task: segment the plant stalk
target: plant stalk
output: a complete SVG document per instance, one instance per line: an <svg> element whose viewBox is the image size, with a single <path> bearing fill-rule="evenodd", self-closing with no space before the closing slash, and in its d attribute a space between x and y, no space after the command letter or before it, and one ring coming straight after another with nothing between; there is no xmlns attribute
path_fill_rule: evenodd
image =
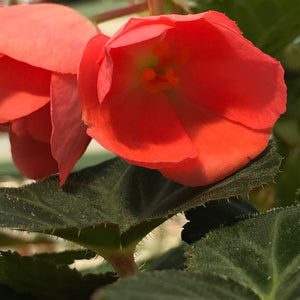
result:
<svg viewBox="0 0 300 300"><path fill-rule="evenodd" d="M164 6L163 4L164 0L148 0L147 3L148 1L149 14L152 15L160 15L164 14Z"/></svg>
<svg viewBox="0 0 300 300"><path fill-rule="evenodd" d="M139 270L135 262L133 253L129 252L131 253L123 254L115 254L108 256L110 257L105 257L105 258L113 267L121 279L128 276L133 275L139 272Z"/></svg>
<svg viewBox="0 0 300 300"><path fill-rule="evenodd" d="M113 10L101 13L93 16L89 18L91 21L97 24L102 22L106 21L123 16L134 13L136 13L144 11L148 9L148 6L147 1L144 2L132 5L126 7Z"/></svg>

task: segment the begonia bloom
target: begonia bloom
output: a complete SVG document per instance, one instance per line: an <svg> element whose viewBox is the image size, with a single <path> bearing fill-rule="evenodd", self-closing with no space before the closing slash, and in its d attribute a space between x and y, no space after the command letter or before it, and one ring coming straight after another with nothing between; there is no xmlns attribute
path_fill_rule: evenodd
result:
<svg viewBox="0 0 300 300"><path fill-rule="evenodd" d="M82 121L82 113L78 97L77 84L77 72L83 51L89 39L99 33L98 29L85 18L75 11L67 7L54 4L35 4L33 5L18 5L0 8L0 130L5 130L9 132L13 160L21 173L27 177L35 179L41 179L53 173L60 172L60 183L64 182L76 162L85 150L91 138L86 133L86 127Z"/></svg>
<svg viewBox="0 0 300 300"><path fill-rule="evenodd" d="M236 24L221 13L211 11L205 13L185 16L173 15L154 16L130 19L117 33L110 38L98 35L91 39L86 48L80 65L79 76L79 95L83 110L83 118L88 127L87 133L103 146L129 162L144 167L158 169L165 177L189 186L198 186L210 184L226 177L244 166L266 148L274 124L279 116L285 111L286 101L286 88L283 77L283 69L278 61L265 54L243 37Z"/></svg>

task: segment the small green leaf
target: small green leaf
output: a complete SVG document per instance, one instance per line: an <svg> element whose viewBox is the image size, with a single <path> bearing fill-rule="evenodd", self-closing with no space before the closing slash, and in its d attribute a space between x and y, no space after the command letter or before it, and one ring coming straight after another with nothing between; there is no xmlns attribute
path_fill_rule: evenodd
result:
<svg viewBox="0 0 300 300"><path fill-rule="evenodd" d="M210 233L203 239L193 244L188 250L189 259L187 261L188 270L192 272L207 272L231 279L253 291L261 300L296 300L300 293L300 206L279 209L242 221L231 227L226 227Z"/></svg>
<svg viewBox="0 0 300 300"><path fill-rule="evenodd" d="M69 250L61 252L40 253L33 255L32 258L45 261L57 265L68 265L73 264L75 260L81 260L85 259L88 260L95 257L97 253L91 252L93 251L82 249L84 250Z"/></svg>
<svg viewBox="0 0 300 300"><path fill-rule="evenodd" d="M178 270L180 269L184 269L184 265L186 258L185 254L184 253L185 247L182 245L178 246L169 250L165 253L163 254L151 263L148 269L149 271L160 270L174 269Z"/></svg>
<svg viewBox="0 0 300 300"><path fill-rule="evenodd" d="M187 187L166 179L157 171L131 165L119 158L109 160L99 165L82 170L71 174L63 187L59 187L58 177L51 177L41 182L18 188L0 188L0 226L8 228L48 233L59 236L77 243L104 256L113 251L133 252L136 245L142 238L172 215L177 213L203 204L209 201L248 193L252 188L273 180L273 176L278 172L281 158L276 152L272 142L267 149L247 166L226 179L209 186L194 188Z"/></svg>
<svg viewBox="0 0 300 300"><path fill-rule="evenodd" d="M58 264L53 263L55 254L47 261L47 254L21 257L17 252L1 252L0 261L0 282L12 288L17 292L32 295L42 299L68 300L67 299L77 300L87 299L93 291L97 288L113 282L117 279L111 274L100 275L90 274L83 276L75 269L71 269L65 264ZM64 254L57 254L69 260L70 254L73 258L79 255L81 257L82 253L70 253ZM59 260L63 259L60 256Z"/></svg>
<svg viewBox="0 0 300 300"><path fill-rule="evenodd" d="M98 291L93 295L92 300L142 300L203 300L260 300L252 292L238 283L226 278L222 278L216 275L206 274L199 274L188 272L173 270L148 272L126 278Z"/></svg>

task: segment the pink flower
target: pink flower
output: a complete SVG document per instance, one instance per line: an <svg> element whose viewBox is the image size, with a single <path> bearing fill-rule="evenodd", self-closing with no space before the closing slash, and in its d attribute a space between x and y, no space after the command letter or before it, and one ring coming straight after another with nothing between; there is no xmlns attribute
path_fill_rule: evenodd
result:
<svg viewBox="0 0 300 300"><path fill-rule="evenodd" d="M64 6L52 4L38 4L34 5L19 5L0 8L0 129L9 131L13 159L20 172L29 178L40 179L53 173L59 172L62 185L76 162L85 150L90 140L85 132L86 128L81 119L81 109L78 98L76 73L78 69L81 56L88 40L100 31L76 11Z"/></svg>
<svg viewBox="0 0 300 300"><path fill-rule="evenodd" d="M167 15L132 19L111 38L106 37L101 34L91 39L86 48L81 62L79 74L79 93L83 111L83 116L88 128L87 133L106 148L131 163L144 167L157 169L166 177L183 184L191 186L206 185L217 181L231 174L244 166L266 148L272 128L278 117L285 111L286 99L286 88L283 77L283 70L279 62L265 54L244 38L235 23L220 13L211 11L202 14L182 16L176 15Z"/></svg>

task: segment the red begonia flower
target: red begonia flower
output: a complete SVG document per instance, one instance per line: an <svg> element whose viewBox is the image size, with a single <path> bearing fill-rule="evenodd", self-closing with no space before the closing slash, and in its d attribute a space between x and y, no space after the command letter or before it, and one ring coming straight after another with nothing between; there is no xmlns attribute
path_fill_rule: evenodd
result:
<svg viewBox="0 0 300 300"><path fill-rule="evenodd" d="M69 173L88 145L90 138L85 132L86 128L81 119L81 107L78 99L77 84L77 72L83 51L89 39L100 31L86 19L75 11L67 7L54 4L37 4L35 5L19 5L0 8L0 129L9 131L13 159L16 165L25 176L35 179L40 179L53 173L60 172L60 181L62 185Z"/></svg>
<svg viewBox="0 0 300 300"><path fill-rule="evenodd" d="M98 35L91 39L84 52L79 71L79 95L83 110L83 117L88 127L87 133L105 147L131 163L149 168L156 168L166 177L188 186L198 186L210 184L227 176L244 166L266 148L272 128L278 117L285 111L286 101L286 88L283 77L283 70L279 62L265 54L244 38L235 23L220 13L212 11L201 14L183 16L171 15L146 17L130 20L111 38Z"/></svg>

